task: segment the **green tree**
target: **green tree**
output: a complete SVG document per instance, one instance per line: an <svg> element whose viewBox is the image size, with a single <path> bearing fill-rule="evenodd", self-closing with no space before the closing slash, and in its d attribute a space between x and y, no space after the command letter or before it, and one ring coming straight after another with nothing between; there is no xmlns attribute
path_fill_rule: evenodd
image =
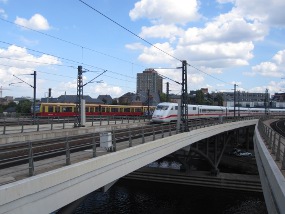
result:
<svg viewBox="0 0 285 214"><path fill-rule="evenodd" d="M220 92L218 95L217 93L216 99L218 107L219 106L223 106L223 100L224 102L222 94Z"/></svg>
<svg viewBox="0 0 285 214"><path fill-rule="evenodd" d="M5 108L5 106L4 105L0 105L0 113L4 113L3 112Z"/></svg>
<svg viewBox="0 0 285 214"><path fill-rule="evenodd" d="M204 104L204 95L202 91L203 90L197 90L196 93L196 101L195 99L196 103L196 104L200 105Z"/></svg>
<svg viewBox="0 0 285 214"><path fill-rule="evenodd" d="M27 113L31 113L31 110L32 102L28 100L21 100L17 106L16 109L18 113L22 113L26 114Z"/></svg>
<svg viewBox="0 0 285 214"><path fill-rule="evenodd" d="M165 93L161 93L160 96L160 101L163 102L167 102L166 98L166 94Z"/></svg>
<svg viewBox="0 0 285 214"><path fill-rule="evenodd" d="M14 102L10 102L9 104L8 102L7 108L10 107L16 107L18 105Z"/></svg>
<svg viewBox="0 0 285 214"><path fill-rule="evenodd" d="M214 104L213 97L212 98L211 94L207 93L206 95L206 99L204 100L204 104L207 105L213 105Z"/></svg>

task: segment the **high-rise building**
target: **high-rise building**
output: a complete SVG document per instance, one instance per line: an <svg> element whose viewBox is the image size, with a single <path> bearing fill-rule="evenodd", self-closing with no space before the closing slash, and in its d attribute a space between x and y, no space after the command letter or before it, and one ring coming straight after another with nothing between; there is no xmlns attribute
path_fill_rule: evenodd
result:
<svg viewBox="0 0 285 214"><path fill-rule="evenodd" d="M158 93L158 94L162 93L163 84L163 80L161 76L158 75L157 71L151 68L147 69L144 70L143 73L138 73L137 76L137 93L143 92L147 92L149 88L150 93Z"/></svg>

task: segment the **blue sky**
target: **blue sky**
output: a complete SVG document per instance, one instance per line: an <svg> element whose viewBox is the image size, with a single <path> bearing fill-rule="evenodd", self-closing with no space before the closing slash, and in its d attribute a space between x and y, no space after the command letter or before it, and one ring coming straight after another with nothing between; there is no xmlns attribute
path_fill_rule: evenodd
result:
<svg viewBox="0 0 285 214"><path fill-rule="evenodd" d="M52 88L52 96L56 97L65 94L76 94L77 65L82 65L84 71L84 84L105 71L106 72L84 87L84 93L96 98L100 95L109 94L114 98L122 95L127 92L136 92L136 75L146 68L174 68L182 66L179 60L188 60L188 90L195 90L208 87L210 91L231 91L236 83L238 91L263 92L268 88L271 95L285 90L285 65L285 23L285 0L174 0L126 0L122 1L112 0L59 0L0 0L0 87L2 86L2 96L33 96L33 90L27 83L20 83L14 75L33 85L33 75L26 75L37 71L37 98L47 96L48 88ZM181 82L181 69L155 69L161 74L176 81ZM152 46L128 32L92 9L94 8L155 46ZM181 93L181 86L170 80L165 79L164 84L169 80L171 92L177 94ZM155 48L157 47L170 55L168 55Z"/></svg>

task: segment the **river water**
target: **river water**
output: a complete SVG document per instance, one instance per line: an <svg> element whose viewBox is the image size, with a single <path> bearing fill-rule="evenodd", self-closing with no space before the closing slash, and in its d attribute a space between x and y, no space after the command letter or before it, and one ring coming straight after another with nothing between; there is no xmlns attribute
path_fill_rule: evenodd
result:
<svg viewBox="0 0 285 214"><path fill-rule="evenodd" d="M142 214L146 213L151 214L185 214L183 213L202 214L208 213L215 214L267 214L266 206L262 193L257 193L233 190L226 190L213 188L199 187L195 187L173 184L166 184L153 182L126 180L123 179L116 183L110 190L105 193L99 192L98 191L91 193L75 211L76 214L102 213L129 214Z"/></svg>

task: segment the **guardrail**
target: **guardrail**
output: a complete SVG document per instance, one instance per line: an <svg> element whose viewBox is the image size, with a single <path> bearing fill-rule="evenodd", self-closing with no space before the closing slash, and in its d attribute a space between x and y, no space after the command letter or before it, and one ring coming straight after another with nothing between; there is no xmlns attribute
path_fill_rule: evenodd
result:
<svg viewBox="0 0 285 214"><path fill-rule="evenodd" d="M88 158L94 158L98 156L98 147L103 147L105 154L109 152L115 152L119 150L127 148L159 139L169 136L181 133L181 131L177 129L176 123L165 123L163 124L151 124L137 128L113 130L106 135L108 135L107 140L103 140L102 132L73 136L68 136L61 138L46 139L44 143L41 141L32 141L4 144L6 145L0 145L0 169L6 168L7 166L28 163L29 176L33 176L35 173L35 161L42 160L51 157L60 156L64 156L62 160L64 165L69 165L73 162L71 159L71 153L74 153L73 158L75 163L75 159L83 155L85 159ZM244 120L256 119L256 117L245 117L247 118L234 119L226 118L221 121L220 118L215 118L200 120L192 120L189 124L189 131L196 129L216 125L223 123L227 123ZM77 151L83 151L88 149L92 154L83 154ZM54 164L55 160L51 160L51 162L45 164L49 165L50 163ZM17 153L17 159L13 158ZM102 155L102 148L99 154ZM25 167L21 170L28 170ZM9 176L7 173L5 176Z"/></svg>
<svg viewBox="0 0 285 214"><path fill-rule="evenodd" d="M285 169L285 138L281 135L275 131L270 127L263 123L264 120L259 120L258 127L258 129L266 144L268 149L275 157L275 161L281 163L281 165L280 169L283 170Z"/></svg>
<svg viewBox="0 0 285 214"><path fill-rule="evenodd" d="M11 133L15 134L16 133L20 133L32 131L36 131L38 132L44 130L64 129L68 128L72 128L76 127L76 125L78 118L76 117L61 117L56 118L46 118L42 119L36 118L37 119L29 118L17 118L5 119L1 121L0 131L0 135L3 134L3 135ZM90 116L86 118L86 122L89 123L88 126L100 125L107 125L123 123L131 123L144 121L149 121L149 119L145 116Z"/></svg>

